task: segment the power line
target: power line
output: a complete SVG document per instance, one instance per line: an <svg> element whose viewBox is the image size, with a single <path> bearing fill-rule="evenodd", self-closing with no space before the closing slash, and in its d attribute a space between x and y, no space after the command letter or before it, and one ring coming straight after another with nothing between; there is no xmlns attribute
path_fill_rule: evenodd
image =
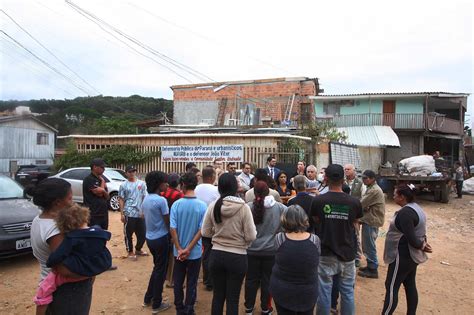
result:
<svg viewBox="0 0 474 315"><path fill-rule="evenodd" d="M15 60L22 66L26 69L33 73L35 75L40 78L46 78L46 74L42 73L40 69L33 66L29 65L22 60L8 53L5 49L6 46L2 47L0 47L0 49L2 52L2 54L7 56L14 60ZM52 85L61 90L73 98L75 95L69 91L65 89L64 89L57 85L51 82Z"/></svg>
<svg viewBox="0 0 474 315"><path fill-rule="evenodd" d="M143 11L156 18L163 21L168 24L172 25L183 30L191 33L196 36L208 41L216 43L222 46L227 46L224 44L216 41L206 36L199 33L193 31L187 28L172 22L147 10L143 8L129 2L128 5L129 5ZM244 98L239 96L239 98L250 101L255 103L259 101L263 103L269 103L269 101L267 100L251 96L252 95L237 91L244 96L249 96L249 98ZM254 58L248 57L262 63L266 62ZM208 78L212 83L217 83L214 79ZM290 72L282 68L278 69L286 72ZM277 67L268 63L265 64L277 68Z"/></svg>
<svg viewBox="0 0 474 315"><path fill-rule="evenodd" d="M73 85L78 89L85 93L87 95L89 94L88 93L83 87L67 76L62 73L53 66L48 63L34 53L12 37L9 34L2 30L0 30L1 34L2 33L11 40L17 45L26 51L33 56L43 64L57 74Z"/></svg>
<svg viewBox="0 0 474 315"><path fill-rule="evenodd" d="M97 21L108 27L123 37L124 37L133 43L166 62L171 64L175 67L201 80L204 78L206 80L210 80L214 81L210 77L174 59L147 45L130 35L129 35L98 17L92 13L82 8L70 0L66 0L66 3L75 8L81 11Z"/></svg>
<svg viewBox="0 0 474 315"><path fill-rule="evenodd" d="M1 12L5 15L16 25L32 39L39 45L44 49L51 55L62 65L75 75L84 83L88 86L95 92L98 94L102 94L84 79L77 73L66 64L50 50L45 46L31 34L24 28L14 19L2 9L0 9Z"/></svg>
<svg viewBox="0 0 474 315"><path fill-rule="evenodd" d="M189 67L175 60L145 44L141 42L135 38L125 33L119 29L111 25L102 19L98 17L92 13L82 8L75 4L70 1L66 1L68 4L73 5L78 9L84 12L96 20L110 28L117 33L135 44L139 46L163 60L188 73L202 80L203 78L206 80L213 80L200 72Z"/></svg>
<svg viewBox="0 0 474 315"><path fill-rule="evenodd" d="M221 42L201 34L190 29L186 27L180 25L162 17L155 14L146 9L139 6L135 4L128 2L127 4L137 9L141 10L150 15L160 20L177 28L181 29L209 42L217 44L225 47L229 47L228 43ZM247 55L246 57L262 64L280 71L283 71L289 74L294 74L288 70L257 58Z"/></svg>
<svg viewBox="0 0 474 315"><path fill-rule="evenodd" d="M93 19L74 7L71 8L81 15L95 24L101 29L108 34L126 46L131 50L137 54L150 60L167 69L185 80L190 83L192 83L192 81L186 77L180 74L171 68L165 65L153 58L141 52L123 40L118 37L108 30L104 28L101 24Z"/></svg>

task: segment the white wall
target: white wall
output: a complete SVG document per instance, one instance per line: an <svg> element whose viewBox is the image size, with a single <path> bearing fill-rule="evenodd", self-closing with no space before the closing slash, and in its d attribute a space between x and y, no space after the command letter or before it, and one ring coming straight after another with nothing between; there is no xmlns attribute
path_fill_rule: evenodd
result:
<svg viewBox="0 0 474 315"><path fill-rule="evenodd" d="M53 131L32 119L24 119L26 120L9 121L0 124L0 173L9 172L9 165L11 160L16 161L18 165L31 164L35 164L36 160L46 160L48 164L52 164L54 158L55 144L55 136ZM37 145L37 133L48 133L48 144L42 145Z"/></svg>

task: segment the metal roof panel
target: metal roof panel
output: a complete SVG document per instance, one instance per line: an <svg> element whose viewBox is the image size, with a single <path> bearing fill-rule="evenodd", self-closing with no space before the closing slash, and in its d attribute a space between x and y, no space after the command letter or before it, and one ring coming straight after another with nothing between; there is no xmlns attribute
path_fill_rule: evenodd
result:
<svg viewBox="0 0 474 315"><path fill-rule="evenodd" d="M399 139L397 135L390 126L358 126L356 127L345 127L337 128L337 130L346 134L347 138L345 142L349 144L352 144L360 146L375 147L400 147Z"/></svg>

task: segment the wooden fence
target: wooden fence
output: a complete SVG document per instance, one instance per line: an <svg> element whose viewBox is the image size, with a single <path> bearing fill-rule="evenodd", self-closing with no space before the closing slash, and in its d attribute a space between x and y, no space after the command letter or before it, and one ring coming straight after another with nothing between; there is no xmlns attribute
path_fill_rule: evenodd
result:
<svg viewBox="0 0 474 315"><path fill-rule="evenodd" d="M314 150L311 146L310 142L310 138L283 134L165 134L163 135L152 134L148 135L121 135L107 136L83 135L60 137L64 139L69 138L73 140L79 152L86 152L97 150L116 145L135 145L140 152L161 152L161 146L208 145L219 145L240 144L244 146L243 158L244 162L249 162L259 167L264 167L268 156L273 155L280 161L284 163L296 163L301 158L305 159L310 163L310 159L314 159ZM180 173L185 171L186 162L163 162L160 155L148 162L137 166L138 173L146 173L151 171L158 170L169 173L174 172ZM299 148L283 148L281 144L290 139L297 140L301 144ZM212 162L196 162L197 167L201 169ZM113 167L124 168L126 165L115 165ZM242 163L238 162L236 167L240 168Z"/></svg>

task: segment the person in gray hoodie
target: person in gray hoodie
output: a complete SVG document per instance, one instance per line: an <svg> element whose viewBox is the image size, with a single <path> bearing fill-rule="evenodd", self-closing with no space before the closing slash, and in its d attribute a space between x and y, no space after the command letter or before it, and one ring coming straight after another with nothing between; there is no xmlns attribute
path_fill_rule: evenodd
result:
<svg viewBox="0 0 474 315"><path fill-rule="evenodd" d="M255 199L253 203L248 203L252 211L254 223L256 224L257 233L257 237L247 250L248 267L245 284L245 304L246 314L253 314L254 307L256 300L257 291L260 285L261 292L260 298L262 314L271 314L272 309L268 306L269 296L269 283L272 270L275 260L276 247L275 246L275 236L281 229L281 224L280 220L281 216L287 207L279 202L275 201L274 197L269 194L269 187L264 181L257 181L254 187Z"/></svg>
<svg viewBox="0 0 474 315"><path fill-rule="evenodd" d="M212 238L212 243L213 247L210 254L209 269L212 275L213 281L213 295L211 311L211 315L219 315L223 313L224 302L226 305L226 314L231 315L238 314L240 292L243 280L247 271L247 248L256 238L257 233L250 208L241 198L236 197L238 186L237 179L233 174L225 173L218 179L218 189L221 197L216 201L210 204L205 215L201 232L203 237L207 237Z"/></svg>

